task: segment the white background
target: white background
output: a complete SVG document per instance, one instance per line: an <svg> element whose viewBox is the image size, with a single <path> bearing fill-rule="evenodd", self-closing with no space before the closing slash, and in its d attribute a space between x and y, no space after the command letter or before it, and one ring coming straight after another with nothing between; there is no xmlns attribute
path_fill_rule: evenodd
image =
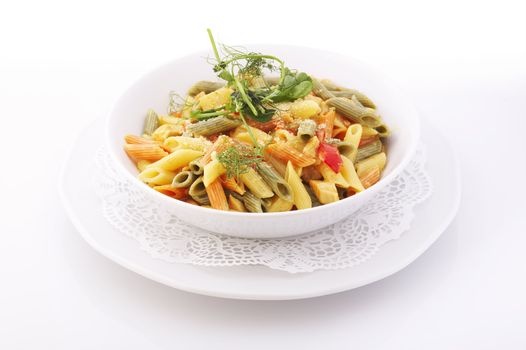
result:
<svg viewBox="0 0 526 350"><path fill-rule="evenodd" d="M222 1L185 1L141 2L4 1L0 3L0 108L1 117L0 225L0 349L190 349L195 348L264 349L295 348L420 349L526 349L526 97L526 5L525 1L348 2ZM188 294L151 282L110 262L91 249L76 233L57 200L57 172L79 130L108 111L113 100L139 75L167 60L208 46L205 28L212 27L219 41L232 44L256 42L307 45L346 53L384 69L408 92L423 115L448 134L459 155L463 174L463 200L457 218L434 246L405 270L378 283L333 296L290 302L256 302L225 300Z"/></svg>

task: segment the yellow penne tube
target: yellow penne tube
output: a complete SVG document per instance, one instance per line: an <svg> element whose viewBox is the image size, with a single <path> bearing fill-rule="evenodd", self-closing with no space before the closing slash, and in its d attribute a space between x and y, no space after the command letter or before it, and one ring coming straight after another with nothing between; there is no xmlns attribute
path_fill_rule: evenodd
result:
<svg viewBox="0 0 526 350"><path fill-rule="evenodd" d="M308 182L314 193L318 199L320 203L325 204L338 201L339 199L338 193L336 187L334 183L325 181L312 180Z"/></svg>
<svg viewBox="0 0 526 350"><path fill-rule="evenodd" d="M143 170L138 176L140 180L148 184L155 185L164 185L171 184L176 173L172 171L167 170L161 167L153 166L150 165Z"/></svg>
<svg viewBox="0 0 526 350"><path fill-rule="evenodd" d="M242 201L236 198L230 194L228 198L228 202L230 210L238 211L241 212L245 212L247 211Z"/></svg>
<svg viewBox="0 0 526 350"><path fill-rule="evenodd" d="M241 180L245 185L252 193L254 195L259 198L269 198L274 196L274 194L270 187L266 184L259 174L252 168L248 168L247 172L239 175Z"/></svg>
<svg viewBox="0 0 526 350"><path fill-rule="evenodd" d="M179 149L170 154L154 163L148 166L148 168L153 167L159 167L171 171L173 171L186 165L191 161L203 155L203 152L194 150L186 149Z"/></svg>
<svg viewBox="0 0 526 350"><path fill-rule="evenodd" d="M290 211L292 208L294 204L293 202L287 201L277 196L274 196L276 197L272 199L271 205L267 207L267 212L279 212Z"/></svg>
<svg viewBox="0 0 526 350"><path fill-rule="evenodd" d="M139 160L136 165L138 170L142 172L146 167L152 163L151 161L145 160Z"/></svg>
<svg viewBox="0 0 526 350"><path fill-rule="evenodd" d="M173 152L178 149L191 149L204 152L210 147L211 147L212 143L204 138L201 137L197 138L181 136L172 136L165 139L162 147L170 152Z"/></svg>
<svg viewBox="0 0 526 350"><path fill-rule="evenodd" d="M226 197L224 190L218 178L215 181L209 184L206 188L206 192L210 201L211 207L215 209L228 211L229 209L228 203Z"/></svg>
<svg viewBox="0 0 526 350"><path fill-rule="evenodd" d="M341 170L342 175L349 185L350 188L355 192L360 192L365 189L360 180L357 174L353 164L349 158L342 156L342 162L343 162Z"/></svg>
<svg viewBox="0 0 526 350"><path fill-rule="evenodd" d="M362 126L362 137L374 136L378 135L378 131L373 128L366 126Z"/></svg>
<svg viewBox="0 0 526 350"><path fill-rule="evenodd" d="M344 138L344 142L346 142L352 145L353 149L349 156L350 161L354 161L356 157L356 156L363 130L362 126L359 124L352 124L354 125L350 125L348 129Z"/></svg>
<svg viewBox="0 0 526 350"><path fill-rule="evenodd" d="M341 173L337 173L335 172L328 166L324 163L320 163L317 167L317 169L322 175L325 181L333 183L337 186L343 188L348 188L349 184L342 175Z"/></svg>
<svg viewBox="0 0 526 350"><path fill-rule="evenodd" d="M364 173L370 168L377 166L378 167L380 172L385 168L386 162L386 154L383 152L377 154L363 160L359 162L357 162L355 166L356 168L357 175L361 178L363 174Z"/></svg>
<svg viewBox="0 0 526 350"><path fill-rule="evenodd" d="M291 161L289 161L286 168L285 179L291 188L294 195L294 204L297 209L306 209L312 207L312 202L310 197L302 182L300 177L296 172L293 166Z"/></svg>
<svg viewBox="0 0 526 350"><path fill-rule="evenodd" d="M226 170L224 166L217 159L213 159L213 160L204 166L203 180L205 187L214 182L217 178L226 173Z"/></svg>
<svg viewBox="0 0 526 350"><path fill-rule="evenodd" d="M272 140L272 136L261 130L257 128L248 126L248 127L258 142L260 144L264 145ZM250 144L254 144L246 127L247 126L240 126L232 133L232 138L233 138L242 142L246 142L246 138L248 134Z"/></svg>

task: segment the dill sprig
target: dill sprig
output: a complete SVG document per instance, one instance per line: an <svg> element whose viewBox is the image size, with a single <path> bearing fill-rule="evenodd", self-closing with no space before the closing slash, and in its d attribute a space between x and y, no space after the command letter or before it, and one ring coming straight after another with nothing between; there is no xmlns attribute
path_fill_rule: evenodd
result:
<svg viewBox="0 0 526 350"><path fill-rule="evenodd" d="M241 174L246 173L249 169L254 167L263 160L262 154L257 148L255 149L249 146L237 144L227 148L217 155L217 160L226 168L226 176L229 178L233 177L238 178Z"/></svg>

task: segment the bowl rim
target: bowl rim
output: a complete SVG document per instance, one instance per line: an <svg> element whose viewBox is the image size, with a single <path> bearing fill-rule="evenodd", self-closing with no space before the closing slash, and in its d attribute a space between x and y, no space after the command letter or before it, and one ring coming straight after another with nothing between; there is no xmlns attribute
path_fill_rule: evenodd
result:
<svg viewBox="0 0 526 350"><path fill-rule="evenodd" d="M121 162L112 149L111 143L112 137L110 128L112 116L127 92L154 73L170 66L181 60L199 56L206 57L209 50L198 50L173 58L141 74L128 85L113 103L109 112L106 116L104 124L105 134L105 145L111 158L121 173L144 191L169 205L182 206L183 208L196 210L196 212L202 211L203 214L214 214L242 218L255 218L264 219L291 216L301 216L307 214L313 214L318 211L322 211L345 204L346 201L356 201L365 196L371 196L377 193L398 176L407 166L416 152L421 133L420 126L420 118L418 112L410 99L405 99L404 103L414 117L414 132L406 153L402 156L402 160L385 177L381 177L377 183L363 191L352 196L338 201L306 209L271 213L266 212L260 213L229 211L224 211L191 204L172 198L152 189L130 173ZM269 47L290 48L315 51L336 55L365 67L375 75L383 78L384 82L388 82L389 88L396 88L401 95L408 96L387 74L377 67L345 54L323 49L308 46L281 44L251 43L239 45L245 47Z"/></svg>

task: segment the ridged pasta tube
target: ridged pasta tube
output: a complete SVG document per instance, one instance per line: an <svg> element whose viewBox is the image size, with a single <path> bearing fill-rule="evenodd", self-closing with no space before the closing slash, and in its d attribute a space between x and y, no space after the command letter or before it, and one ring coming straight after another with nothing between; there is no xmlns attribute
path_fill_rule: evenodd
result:
<svg viewBox="0 0 526 350"><path fill-rule="evenodd" d="M190 187L190 186L194 181L196 177L191 171L182 171L180 172L174 176L174 178L172 182L172 186L175 188L185 188Z"/></svg>
<svg viewBox="0 0 526 350"><path fill-rule="evenodd" d="M325 100L335 97L334 94L329 91L323 83L318 80L314 78L312 78L313 84L313 92L318 96Z"/></svg>
<svg viewBox="0 0 526 350"><path fill-rule="evenodd" d="M188 125L186 130L197 135L207 136L221 132L233 129L241 125L242 122L239 120L230 119L223 116L218 117L214 118Z"/></svg>
<svg viewBox="0 0 526 350"><path fill-rule="evenodd" d="M260 198L271 198L274 194L272 190L255 170L251 168L248 168L247 172L240 174L239 176L241 180L250 191L256 196Z"/></svg>
<svg viewBox="0 0 526 350"><path fill-rule="evenodd" d="M298 128L297 135L302 141L307 142L310 138L314 136L316 132L317 125L315 121L310 119L306 119L301 121Z"/></svg>
<svg viewBox="0 0 526 350"><path fill-rule="evenodd" d="M390 135L390 131L388 127L384 124L382 124L374 128L378 133L379 136L383 138L387 137Z"/></svg>
<svg viewBox="0 0 526 350"><path fill-rule="evenodd" d="M202 157L190 161L192 162L189 163L189 168L192 173L198 176L203 174L204 170L204 167L201 162L202 158Z"/></svg>
<svg viewBox="0 0 526 350"><path fill-rule="evenodd" d="M372 108L375 109L376 107L375 103L371 100L364 94L357 90L351 89L345 89L341 91L331 91L332 94L336 97L343 97L351 99L354 97L359 101L359 103L366 107Z"/></svg>
<svg viewBox="0 0 526 350"><path fill-rule="evenodd" d="M192 198L201 196L206 195L206 189L203 181L203 177L201 176L195 180L189 188L189 194ZM197 199L196 201L200 203Z"/></svg>
<svg viewBox="0 0 526 350"><path fill-rule="evenodd" d="M356 162L358 162L369 157L379 153L382 151L382 142L379 140L376 141L359 148L358 149L356 157Z"/></svg>
<svg viewBox="0 0 526 350"><path fill-rule="evenodd" d="M149 109L145 118L143 133L147 135L151 135L159 126L159 121L157 113L152 109Z"/></svg>
<svg viewBox="0 0 526 350"><path fill-rule="evenodd" d="M361 107L352 101L346 98L340 97L333 97L326 101L328 105L335 108L340 114L352 121L358 123L368 126L372 127L376 127L382 124L380 118L373 109L365 107Z"/></svg>
<svg viewBox="0 0 526 350"><path fill-rule="evenodd" d="M265 162L262 162L257 165L257 169L259 173L264 180L271 188L276 195L285 200L291 202L293 201L293 194L291 189L288 183L284 179L272 166Z"/></svg>
<svg viewBox="0 0 526 350"><path fill-rule="evenodd" d="M263 212L262 203L261 199L257 197L253 194L251 192L247 191L243 196L243 202L247 210L251 212L257 213L261 213Z"/></svg>
<svg viewBox="0 0 526 350"><path fill-rule="evenodd" d="M199 81L193 85L188 91L188 95L192 96L196 95L201 92L203 92L207 94L217 90L225 86L225 84L220 82L206 81Z"/></svg>

